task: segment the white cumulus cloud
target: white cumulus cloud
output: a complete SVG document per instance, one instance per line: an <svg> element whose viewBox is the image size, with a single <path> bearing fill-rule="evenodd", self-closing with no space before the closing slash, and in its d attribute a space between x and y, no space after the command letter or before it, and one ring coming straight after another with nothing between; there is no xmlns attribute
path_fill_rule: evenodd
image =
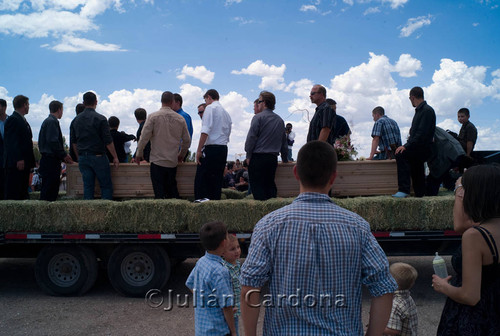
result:
<svg viewBox="0 0 500 336"><path fill-rule="evenodd" d="M394 67L394 71L398 72L401 77L413 77L417 76L416 71L422 70L422 68L421 61L412 57L410 54L401 54L399 59Z"/></svg>
<svg viewBox="0 0 500 336"><path fill-rule="evenodd" d="M126 51L118 45L106 43L107 44L101 44L92 40L77 37L69 35L65 35L62 39L60 43L54 46L49 48L58 52L75 52L92 51L105 52ZM48 47L48 45L43 45L43 47Z"/></svg>
<svg viewBox="0 0 500 336"><path fill-rule="evenodd" d="M208 70L205 66L201 66L191 67L187 65L185 65L182 70L181 72L182 73L177 76L178 79L185 80L187 76L193 77L199 80L205 84L210 84L214 78L215 73L211 71Z"/></svg>
<svg viewBox="0 0 500 336"><path fill-rule="evenodd" d="M257 60L251 64L246 68L241 69L240 71L236 70L231 71L232 74L241 75L241 74L252 75L261 77L261 82L259 86L260 89L270 89L283 90L285 87L284 79L283 76L286 69L286 65L282 64L281 66L269 65L265 64L262 60Z"/></svg>
<svg viewBox="0 0 500 336"><path fill-rule="evenodd" d="M302 5L300 9L300 11L304 12L311 11L318 11L317 7L314 5Z"/></svg>
<svg viewBox="0 0 500 336"><path fill-rule="evenodd" d="M405 26L401 29L400 34L401 37L408 37L412 34L417 30L427 25L431 25L432 15L428 14L430 15L424 16L420 16L416 18L409 18Z"/></svg>

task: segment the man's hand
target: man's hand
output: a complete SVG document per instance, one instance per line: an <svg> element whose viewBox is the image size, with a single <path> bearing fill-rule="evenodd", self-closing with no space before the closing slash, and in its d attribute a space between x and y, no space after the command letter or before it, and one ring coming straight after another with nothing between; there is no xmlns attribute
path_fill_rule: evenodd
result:
<svg viewBox="0 0 500 336"><path fill-rule="evenodd" d="M184 155L183 157L180 153L178 156L178 163L180 163L184 162Z"/></svg>
<svg viewBox="0 0 500 336"><path fill-rule="evenodd" d="M400 146L396 149L395 154L399 154L405 151L407 149L403 146Z"/></svg>
<svg viewBox="0 0 500 336"><path fill-rule="evenodd" d="M24 160L19 160L21 161L17 161L17 168L19 171L23 171L25 167L25 163Z"/></svg>
<svg viewBox="0 0 500 336"><path fill-rule="evenodd" d="M136 154L135 161L137 165L140 165L140 162L144 159L143 156L137 156Z"/></svg>
<svg viewBox="0 0 500 336"><path fill-rule="evenodd" d="M74 162L69 154L68 153L64 159L63 159L65 163L69 164L73 164Z"/></svg>
<svg viewBox="0 0 500 336"><path fill-rule="evenodd" d="M202 152L200 149L198 152L197 150L196 157L196 162L198 165L202 165L201 164L200 160L202 156Z"/></svg>
<svg viewBox="0 0 500 336"><path fill-rule="evenodd" d="M113 164L116 170L117 168L118 170L119 165L119 161L117 157L114 157L113 160Z"/></svg>

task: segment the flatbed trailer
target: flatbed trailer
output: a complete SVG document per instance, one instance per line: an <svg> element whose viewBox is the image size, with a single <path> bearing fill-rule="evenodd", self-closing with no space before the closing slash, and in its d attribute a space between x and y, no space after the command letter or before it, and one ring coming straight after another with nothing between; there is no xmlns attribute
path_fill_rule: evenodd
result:
<svg viewBox="0 0 500 336"><path fill-rule="evenodd" d="M94 285L100 267L105 268L112 285L119 293L129 296L143 296L150 289L163 287L169 278L174 264L187 258L199 258L205 253L200 244L198 232L203 223L214 220L222 220L227 224L231 233L235 234L241 243L243 256L247 253L254 225L266 214L292 202L299 192L297 181L292 176L293 164L279 164L276 178L279 198L263 202L245 199L241 200L231 199L195 204L186 200L144 200L152 191L149 178L149 165L121 165L118 170L112 170L116 198L127 199L120 202L71 200L54 202L32 201L0 201L0 258L36 258L34 273L38 284L47 293L53 295L82 295ZM374 236L388 256L407 255L431 255L437 251L444 255L452 253L460 243L460 235L451 230L453 199L451 195L432 198L396 200L388 196L358 197L354 196L387 195L396 189L396 161L339 162L338 176L332 192L338 205L357 213L369 222ZM178 182L181 196L189 199L192 195L195 165L183 164L178 167ZM79 197L82 192L81 176L76 165L68 165L68 195ZM230 192L225 191L225 198L231 198Z"/></svg>

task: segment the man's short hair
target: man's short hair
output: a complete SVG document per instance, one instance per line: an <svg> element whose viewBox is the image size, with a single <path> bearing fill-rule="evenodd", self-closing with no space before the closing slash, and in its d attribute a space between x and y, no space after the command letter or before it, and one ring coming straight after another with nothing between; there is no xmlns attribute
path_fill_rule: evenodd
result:
<svg viewBox="0 0 500 336"><path fill-rule="evenodd" d="M215 89L210 89L204 94L203 98L205 98L209 96L214 100L216 101L220 99L219 94Z"/></svg>
<svg viewBox="0 0 500 336"><path fill-rule="evenodd" d="M136 120L146 120L147 114L146 110L143 108L137 108L134 112L134 113Z"/></svg>
<svg viewBox="0 0 500 336"><path fill-rule="evenodd" d="M86 92L83 96L83 103L86 107L90 106L94 106L97 102L97 97L95 93L88 91L90 92Z"/></svg>
<svg viewBox="0 0 500 336"><path fill-rule="evenodd" d="M173 96L172 92L168 91L166 91L162 93L161 99L161 103L164 104L171 104L173 101Z"/></svg>
<svg viewBox="0 0 500 336"><path fill-rule="evenodd" d="M336 101L330 98L327 98L326 101L328 105L335 105L337 104Z"/></svg>
<svg viewBox="0 0 500 336"><path fill-rule="evenodd" d="M117 117L113 116L112 116L108 119L108 123L111 129L112 128L118 128L120 123L119 119Z"/></svg>
<svg viewBox="0 0 500 336"><path fill-rule="evenodd" d="M64 106L63 105L60 101L54 100L49 103L49 109L50 113L55 113L60 109Z"/></svg>
<svg viewBox="0 0 500 336"><path fill-rule="evenodd" d="M316 140L306 143L299 151L297 159L297 171L301 184L307 187L317 188L326 186L332 175L336 171L337 165L337 156L333 147L329 144L325 142Z"/></svg>
<svg viewBox="0 0 500 336"><path fill-rule="evenodd" d="M410 92L409 96L411 97L412 96L418 99L424 99L424 92L422 88L417 86L411 89Z"/></svg>
<svg viewBox="0 0 500 336"><path fill-rule="evenodd" d="M5 107L7 107L7 103L5 99L0 99L0 106Z"/></svg>
<svg viewBox="0 0 500 336"><path fill-rule="evenodd" d="M412 266L406 263L397 262L391 265L389 269L391 274L396 281L398 285L399 290L408 290L412 288L418 276L417 270Z"/></svg>
<svg viewBox="0 0 500 336"><path fill-rule="evenodd" d="M227 165L227 169L229 170L233 169L234 165L234 162L228 162Z"/></svg>
<svg viewBox="0 0 500 336"><path fill-rule="evenodd" d="M29 98L23 95L18 95L14 97L13 101L13 105L14 109L22 108L25 104L29 102Z"/></svg>
<svg viewBox="0 0 500 336"><path fill-rule="evenodd" d="M464 211L474 222L479 223L492 218L500 217L500 165L496 164L486 164L472 167L466 170L462 177L462 184L464 191L463 203Z"/></svg>
<svg viewBox="0 0 500 336"><path fill-rule="evenodd" d="M468 108L462 108L458 110L457 114L463 114L468 117L470 117L470 112Z"/></svg>
<svg viewBox="0 0 500 336"><path fill-rule="evenodd" d="M375 113L381 116L383 116L385 113L385 111L383 107L379 106L378 106L373 109L372 113Z"/></svg>
<svg viewBox="0 0 500 336"><path fill-rule="evenodd" d="M317 84L313 86L317 87L318 92L323 96L326 97L327 93L326 88L323 86L319 84Z"/></svg>
<svg viewBox="0 0 500 336"><path fill-rule="evenodd" d="M207 105L206 103L201 103L203 104L199 104L197 108L201 107L202 105L205 109Z"/></svg>
<svg viewBox="0 0 500 336"><path fill-rule="evenodd" d="M177 93L174 93L173 98L174 101L179 102L180 105L178 106L182 107L183 101L183 99L181 95Z"/></svg>
<svg viewBox="0 0 500 336"><path fill-rule="evenodd" d="M287 123L286 126L286 128L292 128L293 127L291 123Z"/></svg>
<svg viewBox="0 0 500 336"><path fill-rule="evenodd" d="M77 115L84 111L85 109L85 105L81 103L80 103L76 105L75 110L75 111Z"/></svg>
<svg viewBox="0 0 500 336"><path fill-rule="evenodd" d="M272 93L268 91L261 91L260 94L260 96L265 103L266 107L272 110L274 110L275 109L276 99L273 93Z"/></svg>
<svg viewBox="0 0 500 336"><path fill-rule="evenodd" d="M227 227L223 222L218 221L206 223L201 227L200 232L200 240L202 245L206 250L210 251L214 251L219 247L223 240L227 238Z"/></svg>

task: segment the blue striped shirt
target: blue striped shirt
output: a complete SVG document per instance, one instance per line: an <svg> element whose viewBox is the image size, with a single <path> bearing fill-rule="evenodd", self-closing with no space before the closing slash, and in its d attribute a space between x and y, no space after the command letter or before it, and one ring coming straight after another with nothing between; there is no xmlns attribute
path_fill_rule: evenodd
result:
<svg viewBox="0 0 500 336"><path fill-rule="evenodd" d="M264 297L262 302L265 307L264 335L363 335L361 315L362 284L366 285L372 296L379 296L396 291L397 285L389 272L387 258L373 236L368 223L358 215L336 205L327 195L316 193L302 193L289 205L270 213L259 221L254 230L248 256L241 270L240 285L260 288L269 281L270 293Z"/></svg>
<svg viewBox="0 0 500 336"><path fill-rule="evenodd" d="M385 114L376 121L373 127L371 137L380 136L379 147L380 151L390 150L390 145L395 143L396 147L402 146L401 135L400 130L398 125L395 120L388 118Z"/></svg>
<svg viewBox="0 0 500 336"><path fill-rule="evenodd" d="M229 334L230 330L225 320L222 307L234 306L234 298L230 274L226 267L222 265L223 259L219 256L206 252L205 256L199 259L189 276L186 282L186 286L193 291L193 300L195 307L195 335L218 336Z"/></svg>

